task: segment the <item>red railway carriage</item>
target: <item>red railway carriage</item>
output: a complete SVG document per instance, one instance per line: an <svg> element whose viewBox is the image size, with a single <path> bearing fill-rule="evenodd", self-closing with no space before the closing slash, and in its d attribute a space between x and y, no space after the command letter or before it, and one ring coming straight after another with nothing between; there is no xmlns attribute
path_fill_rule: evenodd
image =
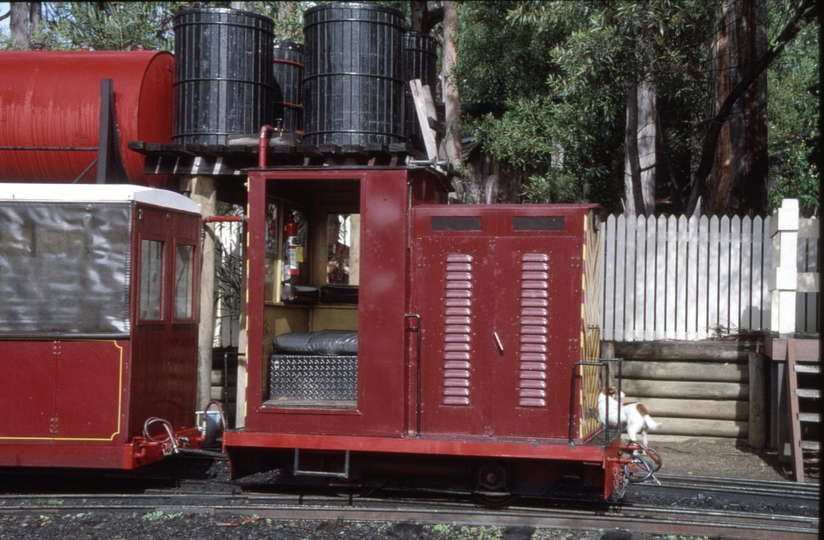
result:
<svg viewBox="0 0 824 540"><path fill-rule="evenodd" d="M540 494L570 470L608 497L618 482L620 438L605 438L594 417L598 393L597 230L600 208L594 205L446 205L448 190L444 177L426 168L364 167L252 169L248 176L248 224L247 355L245 427L223 434L234 477L281 467L281 480L379 487L391 479L472 491L492 501L511 494Z"/></svg>
<svg viewBox="0 0 824 540"><path fill-rule="evenodd" d="M171 192L128 185L0 184L0 391L0 466L130 469L159 459L174 446L197 442L198 432L193 427L196 371L197 315L194 291L200 236L199 206L187 198Z"/></svg>

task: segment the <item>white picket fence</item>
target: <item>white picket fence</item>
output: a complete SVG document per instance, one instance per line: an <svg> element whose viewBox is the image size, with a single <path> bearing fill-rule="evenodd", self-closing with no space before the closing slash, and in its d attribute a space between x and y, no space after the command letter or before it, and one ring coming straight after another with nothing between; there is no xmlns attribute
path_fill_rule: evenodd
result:
<svg viewBox="0 0 824 540"><path fill-rule="evenodd" d="M770 277L773 251L770 224L771 218L686 217L628 218L622 215L609 217L604 225L601 249L603 268L602 339L610 341L698 340L750 331L769 330L771 321ZM803 231L819 230L817 220L800 220L798 237L797 264L798 272L816 272L818 237L805 238ZM818 333L818 293L797 293L796 310L796 332Z"/></svg>

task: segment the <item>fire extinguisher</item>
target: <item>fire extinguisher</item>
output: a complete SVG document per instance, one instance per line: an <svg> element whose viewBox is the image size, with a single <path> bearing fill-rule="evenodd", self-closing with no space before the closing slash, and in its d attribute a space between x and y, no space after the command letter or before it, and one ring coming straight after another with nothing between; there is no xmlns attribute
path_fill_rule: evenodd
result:
<svg viewBox="0 0 824 540"><path fill-rule="evenodd" d="M298 231L297 224L290 218L284 224L284 242L282 272L282 281L286 281L290 280L292 276L298 275L299 269L297 256L298 238Z"/></svg>

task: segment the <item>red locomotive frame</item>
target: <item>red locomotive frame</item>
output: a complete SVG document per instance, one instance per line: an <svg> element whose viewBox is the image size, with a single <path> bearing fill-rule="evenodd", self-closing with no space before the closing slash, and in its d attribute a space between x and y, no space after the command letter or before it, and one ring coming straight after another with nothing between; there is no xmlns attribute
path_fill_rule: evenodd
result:
<svg viewBox="0 0 824 540"><path fill-rule="evenodd" d="M540 494L570 470L608 497L618 485L622 463L620 437L606 440L593 415L598 393L597 224L601 211L597 205L446 205L448 190L444 177L427 168L369 167L252 169L248 174L247 371L245 381L245 427L223 434L234 477L281 467L283 480L362 486L381 485L390 479L426 480L425 484L472 491L490 498L511 494ZM324 266L311 258L323 256L324 214L341 212L359 215L358 276L357 307L315 301L290 303L281 291L283 251L267 259L266 245L273 233L271 207L276 209L278 231L294 206L302 209L306 223L300 283L308 288L325 285ZM287 332L309 332L330 329L358 331L355 398L344 402L313 401L297 402L272 395L266 376L283 369L287 358L273 356L272 338ZM335 357L321 357L313 373L336 370Z"/></svg>

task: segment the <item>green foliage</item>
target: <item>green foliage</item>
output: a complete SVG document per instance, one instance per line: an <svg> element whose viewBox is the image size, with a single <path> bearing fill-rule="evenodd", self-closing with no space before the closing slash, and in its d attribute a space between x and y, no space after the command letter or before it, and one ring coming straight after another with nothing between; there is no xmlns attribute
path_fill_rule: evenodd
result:
<svg viewBox="0 0 824 540"><path fill-rule="evenodd" d="M689 180L690 156L696 143L694 127L704 110L703 64L714 6L700 0L662 0L606 2L587 0L556 2L535 0L518 2L476 2L464 4L459 15L458 64L453 75L461 84L464 113L462 131L473 135L495 157L522 168L528 180L523 189L526 199L537 202L598 202L610 209L619 209L623 188L623 145L628 84L651 78L659 96L659 112L665 150L669 155L666 181L682 192Z"/></svg>
<svg viewBox="0 0 824 540"><path fill-rule="evenodd" d="M768 70L768 137L770 192L770 212L778 207L782 198L797 198L800 202L802 213L806 216L818 215L820 211L819 172L816 165L818 155L821 151L821 135L818 129L819 93L819 63L818 24L810 24L787 47Z"/></svg>
<svg viewBox="0 0 824 540"><path fill-rule="evenodd" d="M35 39L43 42L46 50L79 49L84 44L96 50L129 50L139 46L152 50L172 50L174 45L173 20L176 13L181 9L196 7L229 8L231 2L103 2L58 2L46 4L43 23ZM245 6L247 10L273 18L275 37L303 42L303 12L312 2L295 1L291 2L247 2ZM9 40L0 34L0 48L12 48Z"/></svg>
<svg viewBox="0 0 824 540"><path fill-rule="evenodd" d="M95 50L130 50L140 46L150 50L170 50L173 46L172 18L177 9L188 4L184 2L144 2L136 3L118 2L95 3L87 2L58 2L50 3L44 13L43 23L35 37L48 49L78 49L85 44Z"/></svg>
<svg viewBox="0 0 824 540"><path fill-rule="evenodd" d="M161 510L157 510L143 515L142 519L145 521L153 522L174 520L182 517L182 512L172 513L168 514Z"/></svg>
<svg viewBox="0 0 824 540"><path fill-rule="evenodd" d="M458 29L455 41L458 52L458 62L451 76L459 84L463 109L473 115L473 111L486 112L491 108L500 113L502 104L508 101L545 95L547 91L545 81L554 66L549 56L550 51L558 39L557 32L539 33L524 25L507 23L506 19L508 12L517 6L517 2L471 2L460 5Z"/></svg>
<svg viewBox="0 0 824 540"><path fill-rule="evenodd" d="M309 1L269 1L267 2L246 2L244 9L266 16L272 19L274 23L274 34L277 39L283 39L303 43L303 12L317 3ZM214 5L214 3L204 2L204 4Z"/></svg>

